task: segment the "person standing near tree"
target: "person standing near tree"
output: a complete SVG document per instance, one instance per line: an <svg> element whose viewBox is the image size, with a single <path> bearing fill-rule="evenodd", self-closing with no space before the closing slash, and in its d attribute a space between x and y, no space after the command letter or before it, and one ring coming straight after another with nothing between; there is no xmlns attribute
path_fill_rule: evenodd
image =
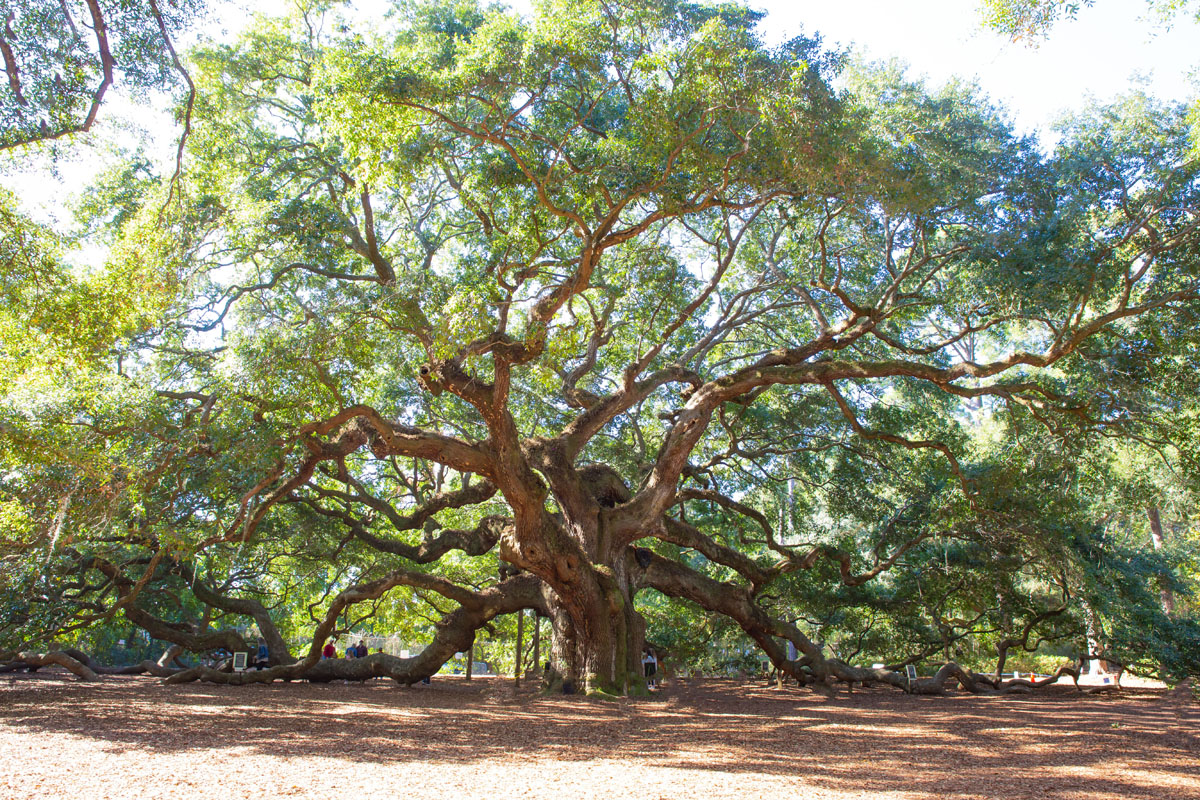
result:
<svg viewBox="0 0 1200 800"><path fill-rule="evenodd" d="M365 658L368 654L368 649L365 644L365 640L361 640L355 648L356 652L356 657L361 658Z"/></svg>
<svg viewBox="0 0 1200 800"><path fill-rule="evenodd" d="M323 658L329 659L336 658L337 654L336 648L331 639L326 644L323 650Z"/></svg>
<svg viewBox="0 0 1200 800"><path fill-rule="evenodd" d="M654 676L657 671L657 659L652 649L647 649L643 657L642 662L644 670L644 675L649 686L655 686L655 680Z"/></svg>

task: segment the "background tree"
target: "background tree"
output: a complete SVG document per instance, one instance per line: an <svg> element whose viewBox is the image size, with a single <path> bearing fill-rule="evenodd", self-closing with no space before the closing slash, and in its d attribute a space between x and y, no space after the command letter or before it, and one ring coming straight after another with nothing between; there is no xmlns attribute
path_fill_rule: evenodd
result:
<svg viewBox="0 0 1200 800"><path fill-rule="evenodd" d="M1081 8L1093 6L1095 0L982 0L980 8L985 24L1016 41L1024 41L1031 44L1048 37L1053 26L1061 20L1075 18ZM1146 0L1147 10L1157 15L1162 22L1167 23L1181 14L1200 15L1200 6L1190 0Z"/></svg>

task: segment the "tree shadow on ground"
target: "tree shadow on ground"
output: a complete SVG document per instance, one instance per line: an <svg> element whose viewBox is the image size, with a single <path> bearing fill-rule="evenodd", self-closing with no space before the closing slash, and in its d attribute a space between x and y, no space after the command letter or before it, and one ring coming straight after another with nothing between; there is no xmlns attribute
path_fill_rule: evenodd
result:
<svg viewBox="0 0 1200 800"><path fill-rule="evenodd" d="M67 683L50 675L12 678L0 691L0 724L28 735L68 735L99 740L111 751L182 753L237 749L240 754L332 758L360 764L460 764L509 759L651 762L654 767L801 778L810 785L837 790L900 791L933 797L1038 797L1073 793L1134 798L1200 795L1200 710L1194 705L1165 703L1149 692L1102 696L911 697L889 689L857 691L827 698L797 689L777 689L731 681L676 681L655 700L600 702L580 697L543 697L496 680L436 679L432 686L400 687L390 683L224 687L196 684L172 688L141 677L107 678L96 684Z"/></svg>

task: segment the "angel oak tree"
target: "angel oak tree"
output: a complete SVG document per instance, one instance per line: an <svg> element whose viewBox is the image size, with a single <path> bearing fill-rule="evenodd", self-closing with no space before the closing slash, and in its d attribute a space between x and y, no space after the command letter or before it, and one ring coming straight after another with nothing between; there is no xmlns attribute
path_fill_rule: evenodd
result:
<svg viewBox="0 0 1200 800"><path fill-rule="evenodd" d="M1077 372L1092 343L1196 306L1198 183L1182 111L1138 98L1079 116L1051 157L1011 133L998 111L958 86L932 93L891 69L855 66L803 36L771 49L755 33L761 15L739 6L620 0L543 3L532 20L470 3L401 5L386 21L338 16L332 3L306 3L292 20L263 21L236 45L203 48L190 56L199 94L180 206L167 215L153 201L130 216L158 214L154 241L178 298L153 330L132 338L121 369L127 392L138 386L141 416L119 429L97 411L85 423L96 448L134 450L104 512L44 501L43 530L77 513L105 519L109 538L79 535L53 552L74 589L53 595L71 625L86 595L95 619L117 609L157 637L199 650L219 635L176 620L185 605L253 617L272 647L272 668L235 676L197 668L169 678L244 681L386 675L411 683L435 672L499 615L532 608L552 619L554 678L603 694L638 691L645 628L637 593L662 593L732 619L781 671L807 682L880 681L913 691L939 691L947 679L982 688L982 678L953 664L918 685L896 671L850 667L796 623L811 610L789 582L801 574L848 589L894 578L929 541L971 541L1008 558L988 533L1017 525L978 468L980 415L1089 428L1117 423L1119 398L1098 403ZM318 648L363 604L377 604L403 586L438 612L430 646L416 657L321 661ZM273 620L309 601L311 645L302 660L291 656ZM946 611L933 652L960 639ZM1005 650L1062 609L1046 607ZM500 577L470 565L500 557ZM1029 549L1022 568L1049 564Z"/></svg>

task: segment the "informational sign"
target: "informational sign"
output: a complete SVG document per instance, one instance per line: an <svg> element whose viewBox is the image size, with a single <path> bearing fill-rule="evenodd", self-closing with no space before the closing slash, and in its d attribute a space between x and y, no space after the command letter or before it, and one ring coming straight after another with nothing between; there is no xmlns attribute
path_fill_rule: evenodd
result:
<svg viewBox="0 0 1200 800"><path fill-rule="evenodd" d="M236 652L233 656L233 667L234 671L243 671L246 669L248 661L248 652Z"/></svg>
<svg viewBox="0 0 1200 800"><path fill-rule="evenodd" d="M911 664L905 666L906 675L909 680L916 680L918 676L915 666Z"/></svg>

